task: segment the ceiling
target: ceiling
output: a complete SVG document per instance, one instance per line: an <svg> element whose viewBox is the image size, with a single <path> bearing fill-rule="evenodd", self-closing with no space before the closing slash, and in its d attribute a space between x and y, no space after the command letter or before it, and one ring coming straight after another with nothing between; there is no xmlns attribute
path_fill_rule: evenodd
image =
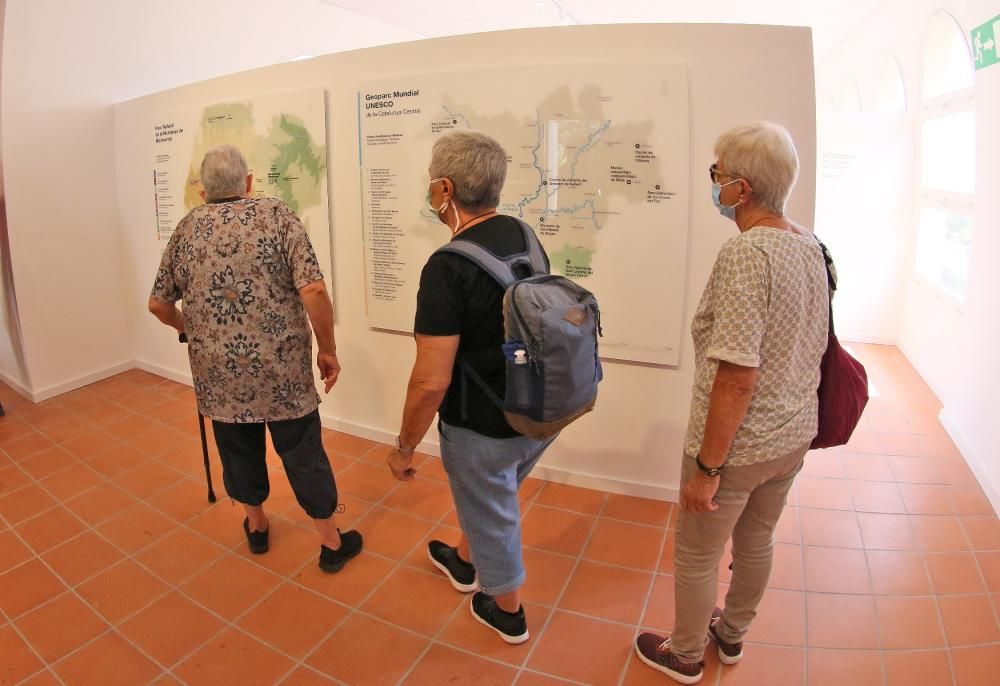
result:
<svg viewBox="0 0 1000 686"><path fill-rule="evenodd" d="M808 26L813 27L817 61L855 30L883 0L513 0L436 0L432 2L416 0L316 0L382 21L427 37L435 37L510 29L580 24L639 23L742 23Z"/></svg>

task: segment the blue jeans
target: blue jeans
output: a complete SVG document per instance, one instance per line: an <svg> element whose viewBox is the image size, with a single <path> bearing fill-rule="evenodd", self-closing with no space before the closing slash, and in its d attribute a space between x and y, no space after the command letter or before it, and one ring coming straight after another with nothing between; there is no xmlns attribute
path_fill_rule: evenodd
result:
<svg viewBox="0 0 1000 686"><path fill-rule="evenodd" d="M523 436L502 439L488 437L468 429L452 426L439 420L439 427L442 462L447 473L461 529L469 541L473 563L476 568L481 589L489 595L496 596L517 590L525 581L521 547L520 511L517 489L555 437L539 440Z"/></svg>

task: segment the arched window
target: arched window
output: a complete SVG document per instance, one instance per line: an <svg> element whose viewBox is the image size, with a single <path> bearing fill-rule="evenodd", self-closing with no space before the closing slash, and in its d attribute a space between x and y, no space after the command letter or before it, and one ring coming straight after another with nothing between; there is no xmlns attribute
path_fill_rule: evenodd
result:
<svg viewBox="0 0 1000 686"><path fill-rule="evenodd" d="M973 65L969 44L961 27L951 15L938 10L928 20L924 38L920 148L920 198L915 267L918 277L950 294L960 301L964 299L968 279L973 225L975 183L976 143L975 116L973 106Z"/></svg>
<svg viewBox="0 0 1000 686"><path fill-rule="evenodd" d="M933 14L928 21L925 33L922 90L922 99L927 100L973 87L974 69L969 45L964 32L958 23L950 14L939 10Z"/></svg>
<svg viewBox="0 0 1000 686"><path fill-rule="evenodd" d="M843 80L839 105L839 111L850 113L860 113L862 109L860 91L856 80L853 77L849 76Z"/></svg>
<svg viewBox="0 0 1000 686"><path fill-rule="evenodd" d="M880 55L876 74L875 87L872 111L879 114L900 113L906 112L906 98L903 77L899 63L894 55L888 51L882 51Z"/></svg>

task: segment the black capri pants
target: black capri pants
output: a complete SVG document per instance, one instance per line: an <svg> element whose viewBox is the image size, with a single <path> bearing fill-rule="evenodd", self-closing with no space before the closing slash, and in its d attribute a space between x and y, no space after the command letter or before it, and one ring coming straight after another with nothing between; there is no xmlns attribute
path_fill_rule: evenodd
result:
<svg viewBox="0 0 1000 686"><path fill-rule="evenodd" d="M268 498L270 489L266 460L265 426L270 432L275 449L280 458L297 501L311 519L328 519L338 506L338 496L334 476L322 443L320 416L318 409L298 419L257 423L230 423L213 420L213 429L223 468L223 479L226 491L231 498L246 505L259 506Z"/></svg>

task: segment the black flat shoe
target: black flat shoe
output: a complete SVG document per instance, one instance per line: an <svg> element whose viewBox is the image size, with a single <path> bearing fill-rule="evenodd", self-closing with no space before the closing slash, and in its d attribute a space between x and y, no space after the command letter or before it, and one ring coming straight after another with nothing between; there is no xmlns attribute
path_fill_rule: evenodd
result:
<svg viewBox="0 0 1000 686"><path fill-rule="evenodd" d="M262 554L268 552L269 548L269 528L263 531L253 532L250 531L248 518L244 519L243 528L246 535L250 552L256 555Z"/></svg>
<svg viewBox="0 0 1000 686"><path fill-rule="evenodd" d="M335 573L341 570L347 562L361 551L363 546L362 534L354 530L341 533L341 547L335 550L322 545L319 561L319 566L322 571L328 573Z"/></svg>

